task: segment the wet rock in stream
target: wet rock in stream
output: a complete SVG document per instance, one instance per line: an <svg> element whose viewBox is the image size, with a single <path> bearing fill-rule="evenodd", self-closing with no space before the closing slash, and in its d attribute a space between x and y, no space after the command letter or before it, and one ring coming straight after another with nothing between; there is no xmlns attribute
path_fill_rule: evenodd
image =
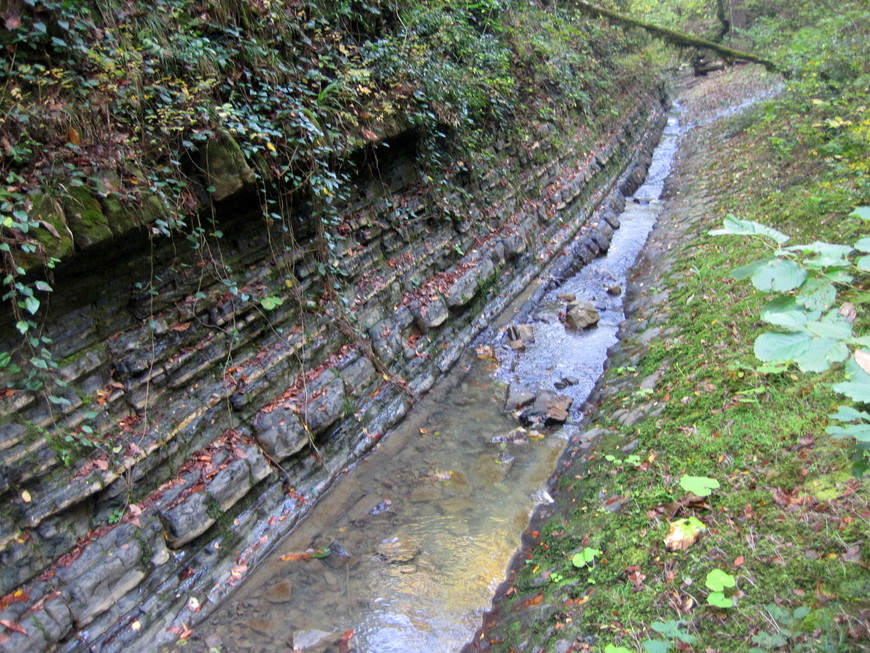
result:
<svg viewBox="0 0 870 653"><path fill-rule="evenodd" d="M596 325L600 319L600 313L593 303L584 301L569 306L564 315L563 321L569 328L578 329L584 329Z"/></svg>
<svg viewBox="0 0 870 653"><path fill-rule="evenodd" d="M418 556L422 551L421 547L414 541L408 539L397 537L381 541L376 548L376 553L389 564L395 564L408 563Z"/></svg>
<svg viewBox="0 0 870 653"><path fill-rule="evenodd" d="M511 384L508 389L507 397L505 403L505 411L509 412L531 405L535 400L535 394L524 387L516 384Z"/></svg>
<svg viewBox="0 0 870 653"><path fill-rule="evenodd" d="M541 390L536 396L533 404L521 413L519 418L521 423L525 425L551 425L565 422L568 418L573 399L567 396Z"/></svg>

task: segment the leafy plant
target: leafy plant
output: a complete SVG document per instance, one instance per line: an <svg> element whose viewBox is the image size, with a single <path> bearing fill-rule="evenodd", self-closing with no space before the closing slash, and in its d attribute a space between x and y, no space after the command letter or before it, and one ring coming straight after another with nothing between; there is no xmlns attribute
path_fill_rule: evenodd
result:
<svg viewBox="0 0 870 653"><path fill-rule="evenodd" d="M736 581L735 577L719 569L714 569L707 574L705 584L711 591L707 598L707 603L712 606L726 609L733 607L734 603L733 599L725 595L726 589L730 589L736 587Z"/></svg>
<svg viewBox="0 0 870 653"><path fill-rule="evenodd" d="M861 237L850 246L817 241L806 245L785 246L790 237L777 230L753 221L744 220L728 215L721 229L712 230L711 235L737 235L759 239L771 248L771 256L733 270L731 276L736 279L750 279L756 290L781 293L765 305L761 312L761 319L778 329L760 334L755 340L754 353L759 360L771 365L796 364L801 371L821 373L828 370L836 363L845 362L846 381L834 384L832 389L859 403L870 403L870 352L861 347L870 347L870 337L854 335L852 326L858 314L853 302L836 307L839 289L854 287L855 282L870 272L870 237ZM870 413L842 405L831 417L847 424L829 426L826 431L837 438L854 437L860 451L870 449ZM862 220L870 220L870 207L860 207L849 215ZM858 305L870 300L865 294L853 297Z"/></svg>
<svg viewBox="0 0 870 653"><path fill-rule="evenodd" d="M665 622L653 622L650 627L665 639L655 639L645 640L642 645L648 653L665 653L671 649L675 642L680 642L684 644L691 645L697 641L696 637L684 631L686 622L682 621L669 621Z"/></svg>
<svg viewBox="0 0 870 653"><path fill-rule="evenodd" d="M584 547L584 549L577 553L572 558L572 564L576 567L586 567L593 566L595 558L602 555L602 551L591 547Z"/></svg>

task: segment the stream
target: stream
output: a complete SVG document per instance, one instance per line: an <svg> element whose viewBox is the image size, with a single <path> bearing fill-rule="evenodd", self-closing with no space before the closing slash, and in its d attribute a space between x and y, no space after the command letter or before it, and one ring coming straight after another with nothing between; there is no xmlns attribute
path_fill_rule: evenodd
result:
<svg viewBox="0 0 870 653"><path fill-rule="evenodd" d="M545 294L530 311L522 309L528 293L518 298L453 369L366 458L351 468L248 579L197 629L202 639L187 642L186 649L244 652L282 650L395 652L459 650L471 638L503 575L535 506L551 501L544 488L568 439L579 433L580 410L603 371L608 350L614 343L623 314L621 289L663 206L659 199L677 147L680 128L676 110L670 116L644 185L628 200L608 253ZM503 410L508 385L558 392L574 399L567 424L527 437L503 437L517 427L517 421ZM583 331L568 331L558 318L567 293L594 304L602 316L597 326ZM503 330L519 313L534 327L534 338L521 353L508 347Z"/></svg>

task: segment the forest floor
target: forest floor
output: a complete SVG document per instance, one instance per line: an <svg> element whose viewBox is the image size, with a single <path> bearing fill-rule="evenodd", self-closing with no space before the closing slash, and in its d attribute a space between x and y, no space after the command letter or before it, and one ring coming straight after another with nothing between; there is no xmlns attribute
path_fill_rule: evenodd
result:
<svg viewBox="0 0 870 653"><path fill-rule="evenodd" d="M650 651L870 651L870 498L868 477L854 476L855 441L828 436L829 415L848 400L832 391L830 384L842 378L841 367L822 374L803 374L794 366L770 372L753 355L753 341L764 328L758 313L769 297L728 275L732 269L762 257L764 249L758 241L710 234L728 214L769 224L801 241L849 242L869 231L866 223L848 215L854 206L837 205L837 183L820 174L823 164L817 151L785 148L775 132L777 121L790 119L764 103L733 113L744 101L776 92L781 82L751 65L699 78L683 78L675 94L683 108L682 123L688 125L665 193L666 209L634 271L626 294L627 317L587 419L587 433L571 447L550 489L556 503L542 508L533 520L510 574L469 650L514 651Z"/></svg>

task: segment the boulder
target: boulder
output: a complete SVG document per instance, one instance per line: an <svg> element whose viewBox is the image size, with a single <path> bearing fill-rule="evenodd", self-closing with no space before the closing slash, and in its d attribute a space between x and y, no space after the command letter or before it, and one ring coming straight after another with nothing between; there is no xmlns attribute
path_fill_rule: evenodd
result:
<svg viewBox="0 0 870 653"><path fill-rule="evenodd" d="M564 318L565 323L568 327L576 329L584 329L597 324L600 319L600 313L591 302L580 302L570 307L566 312Z"/></svg>
<svg viewBox="0 0 870 653"><path fill-rule="evenodd" d="M111 238L113 234L99 202L89 191L80 187L68 189L67 194L64 198L62 204L75 244L80 250Z"/></svg>
<svg viewBox="0 0 870 653"><path fill-rule="evenodd" d="M199 152L199 165L203 173L206 186L211 189L211 196L214 201L222 201L235 194L246 186L255 183L255 174L248 165L239 144L227 135L218 139L209 141Z"/></svg>
<svg viewBox="0 0 870 653"><path fill-rule="evenodd" d="M259 412L254 421L254 436L261 447L274 460L281 461L298 452L309 443L308 435L298 417L295 413L282 407L277 407L268 413Z"/></svg>
<svg viewBox="0 0 870 653"><path fill-rule="evenodd" d="M441 325L449 318L449 312L447 306L439 296L422 305L422 303L412 307L411 311L414 316L416 324L422 333L427 333L432 329Z"/></svg>

